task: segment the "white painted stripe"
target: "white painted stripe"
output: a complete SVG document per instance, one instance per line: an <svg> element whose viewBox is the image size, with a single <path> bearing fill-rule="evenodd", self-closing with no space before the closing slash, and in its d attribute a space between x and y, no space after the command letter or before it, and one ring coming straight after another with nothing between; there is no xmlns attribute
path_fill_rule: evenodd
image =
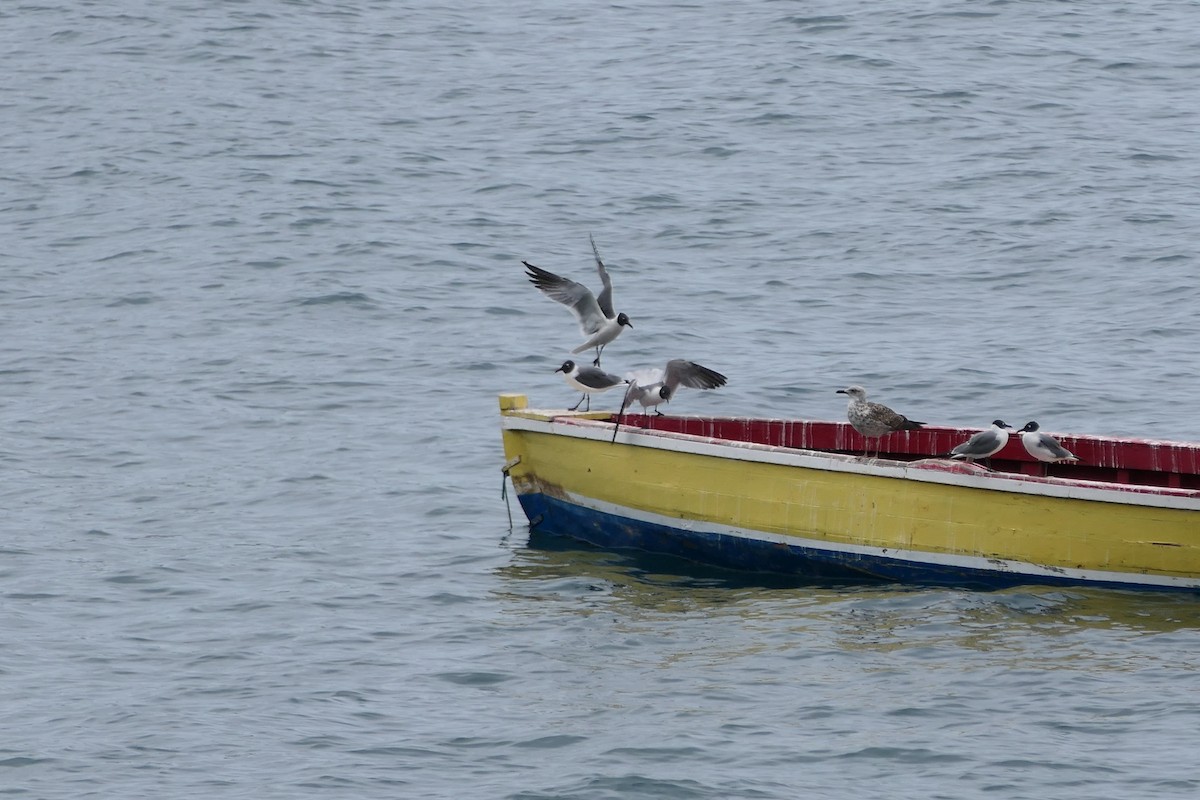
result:
<svg viewBox="0 0 1200 800"><path fill-rule="evenodd" d="M978 475L925 469L889 460L865 460L854 456L742 442L661 431L646 432L622 428L617 437L619 443L725 459L763 463L825 471L850 473L1019 494L1161 508L1200 511L1200 492L1153 486L1153 491L1136 491L1117 484L1071 480L1059 478L1015 479L992 473ZM560 422L529 419L516 416L502 416L502 425L505 429L537 432L608 443L612 436L612 423L587 420Z"/></svg>
<svg viewBox="0 0 1200 800"><path fill-rule="evenodd" d="M759 531L700 520L686 520L631 508L572 493L566 492L567 497L575 505L616 516L690 532L725 535L742 539L795 546L832 553L844 553L889 559L919 565L931 565L950 568L961 568L1034 577L1064 578L1088 582L1120 583L1173 588L1200 588L1200 578L1191 578L1138 573L1051 567L1013 560L836 543L790 535Z"/></svg>

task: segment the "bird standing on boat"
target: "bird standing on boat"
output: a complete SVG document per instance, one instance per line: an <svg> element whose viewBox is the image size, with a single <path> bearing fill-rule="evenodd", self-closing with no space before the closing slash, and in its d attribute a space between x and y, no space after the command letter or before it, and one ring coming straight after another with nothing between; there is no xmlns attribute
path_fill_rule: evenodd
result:
<svg viewBox="0 0 1200 800"><path fill-rule="evenodd" d="M663 370L656 368L631 372L627 377L629 381L613 433L613 442L616 437L620 422L620 417L630 405L637 401L645 409L653 407L657 415L662 416L658 406L671 400L680 386L703 390L718 388L728 383L726 376L696 363L683 359L671 359Z"/></svg>
<svg viewBox="0 0 1200 800"><path fill-rule="evenodd" d="M866 400L867 394L863 386L853 385L836 392L848 395L847 418L853 428L867 439L877 439L889 433L902 430L913 430L921 428L926 423L911 420L884 405ZM864 457L869 451L869 441L868 448L864 450Z"/></svg>
<svg viewBox="0 0 1200 800"><path fill-rule="evenodd" d="M1054 463L1070 461L1079 461L1078 457L1067 450L1053 437L1047 434L1039 432L1038 422L1030 421L1019 431L1022 443L1026 451L1039 462Z"/></svg>
<svg viewBox="0 0 1200 800"><path fill-rule="evenodd" d="M608 373L594 366L579 367L574 361L567 360L554 372L562 372L564 379L568 385L582 392L583 396L577 404L568 410L574 411L587 399L587 407L585 411L590 410L590 394L607 391L617 386L626 384L627 380L616 375Z"/></svg>
<svg viewBox="0 0 1200 800"><path fill-rule="evenodd" d="M665 369L651 369L632 372L627 377L630 382L621 411L634 402L638 402L644 408L654 407L657 415L663 414L656 406L670 401L680 386L703 390L718 388L725 385L728 381L724 375L694 362L681 359L674 359L667 362Z"/></svg>
<svg viewBox="0 0 1200 800"><path fill-rule="evenodd" d="M575 355L595 347L596 355L593 366L600 367L600 357L605 346L619 336L625 326L633 327L629 317L624 313L615 312L612 301L612 282L599 255L593 239L589 236L603 288L598 296L579 283L523 261L529 279L539 290L552 299L569 307L576 317L586 341L571 351Z"/></svg>
<svg viewBox="0 0 1200 800"><path fill-rule="evenodd" d="M1008 442L1011 426L1001 420L994 420L991 427L975 434L967 441L955 447L948 456L953 459L960 459L970 462L981 459L986 459L1003 449Z"/></svg>

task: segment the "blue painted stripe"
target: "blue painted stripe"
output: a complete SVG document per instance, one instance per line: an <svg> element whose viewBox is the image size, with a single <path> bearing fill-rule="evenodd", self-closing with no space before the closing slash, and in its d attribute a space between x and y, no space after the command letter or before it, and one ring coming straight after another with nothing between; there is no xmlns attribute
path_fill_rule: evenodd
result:
<svg viewBox="0 0 1200 800"><path fill-rule="evenodd" d="M1196 589L1050 576L1025 576L1018 573L914 562L868 554L825 550L747 538L729 534L688 530L607 513L541 494L519 495L519 500L534 530L573 538L607 549L630 549L674 556L727 569L785 574L805 579L847 581L886 581L985 589L998 589L1024 585L1077 586L1195 592Z"/></svg>

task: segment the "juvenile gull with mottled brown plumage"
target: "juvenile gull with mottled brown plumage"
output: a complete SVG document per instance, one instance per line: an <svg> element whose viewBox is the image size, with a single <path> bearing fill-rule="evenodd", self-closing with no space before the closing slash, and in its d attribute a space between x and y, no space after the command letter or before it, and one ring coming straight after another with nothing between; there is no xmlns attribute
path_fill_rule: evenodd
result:
<svg viewBox="0 0 1200 800"><path fill-rule="evenodd" d="M869 439L881 437L889 433L902 430L913 430L921 428L925 423L911 420L882 404L867 401L867 392L862 386L854 385L836 392L848 395L847 418L853 428L860 434Z"/></svg>

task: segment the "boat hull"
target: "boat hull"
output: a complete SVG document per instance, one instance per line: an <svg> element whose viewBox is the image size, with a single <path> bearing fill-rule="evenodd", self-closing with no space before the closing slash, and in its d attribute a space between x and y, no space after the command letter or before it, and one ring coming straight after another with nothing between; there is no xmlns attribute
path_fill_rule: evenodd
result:
<svg viewBox="0 0 1200 800"><path fill-rule="evenodd" d="M696 437L655 435L631 431L615 444L607 441L613 427L586 421L524 420L505 425L506 455L519 460L509 474L533 529L569 536L606 548L630 548L669 554L719 566L834 579L876 579L986 587L1035 583L1194 590L1200 587L1200 518L1193 499L1125 494L1044 481L998 479L988 474L958 473L780 448L737 446Z"/></svg>
<svg viewBox="0 0 1200 800"><path fill-rule="evenodd" d="M609 550L623 550L663 554L725 569L787 575L806 580L854 583L861 582L890 582L993 590L1025 585L1076 586L1197 592L1195 583L1150 581L1139 575L1118 576L1100 571L1073 571L1052 569L994 559L989 566L971 566L960 563L938 563L918 554L910 558L889 557L883 552L855 552L845 548L824 548L797 538L792 541L775 541L736 531L724 532L681 528L668 523L638 519L541 494L526 494L518 497L534 531L559 536Z"/></svg>

